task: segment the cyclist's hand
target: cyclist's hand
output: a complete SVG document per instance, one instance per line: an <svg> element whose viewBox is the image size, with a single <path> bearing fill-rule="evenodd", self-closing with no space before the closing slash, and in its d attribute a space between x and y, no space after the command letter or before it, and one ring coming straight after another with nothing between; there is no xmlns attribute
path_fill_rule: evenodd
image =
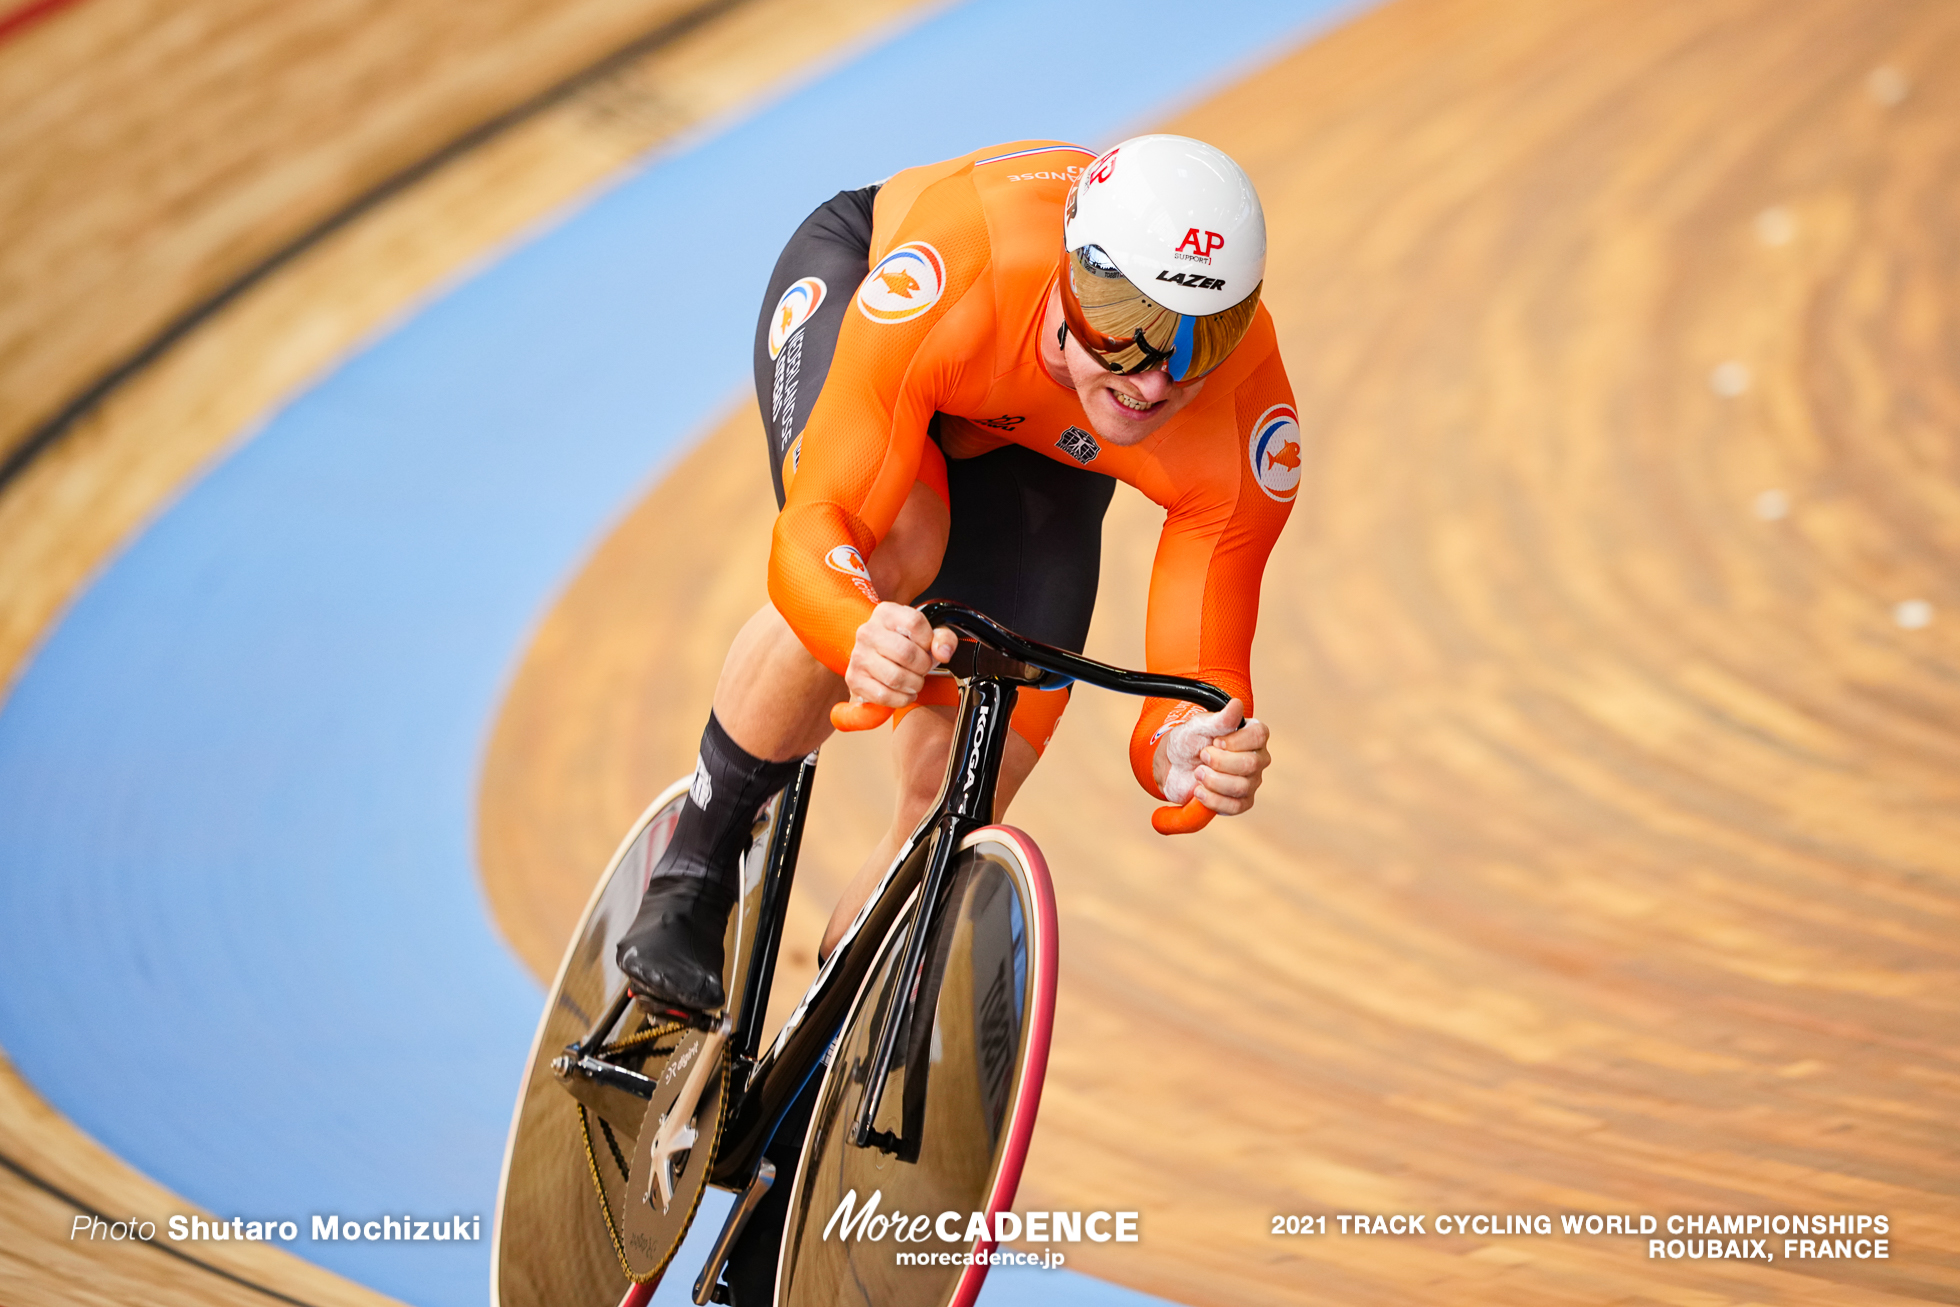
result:
<svg viewBox="0 0 1960 1307"><path fill-rule="evenodd" d="M1249 809L1271 758L1267 750L1269 728L1257 719L1243 720L1243 704L1235 698L1217 714L1195 716L1170 730L1159 744L1155 768L1163 794L1171 802L1179 805L1195 797L1208 809L1224 815L1237 815Z"/></svg>
<svg viewBox="0 0 1960 1307"><path fill-rule="evenodd" d="M844 679L852 700L896 708L910 704L918 695L932 667L949 659L957 647L957 635L949 628L932 629L918 610L903 604L881 601L858 630Z"/></svg>

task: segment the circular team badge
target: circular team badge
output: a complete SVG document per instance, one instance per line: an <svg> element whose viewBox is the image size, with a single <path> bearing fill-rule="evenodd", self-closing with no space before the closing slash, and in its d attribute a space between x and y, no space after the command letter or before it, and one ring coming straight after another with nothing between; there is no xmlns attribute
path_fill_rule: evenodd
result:
<svg viewBox="0 0 1960 1307"><path fill-rule="evenodd" d="M1297 494L1302 472L1302 445L1296 411L1290 405L1275 405L1262 414L1252 429L1248 450L1253 473L1263 492L1275 501L1290 502Z"/></svg>
<svg viewBox="0 0 1960 1307"><path fill-rule="evenodd" d="M834 570L870 581L868 568L859 552L852 546L845 544L836 546L828 552L825 558L826 565Z"/></svg>
<svg viewBox="0 0 1960 1307"><path fill-rule="evenodd" d="M822 279L811 276L799 279L786 290L780 299L773 317L768 338L769 355L772 360L776 359L789 339L814 313L825 297L828 288Z"/></svg>
<svg viewBox="0 0 1960 1307"><path fill-rule="evenodd" d="M895 324L916 318L927 312L942 294L945 281L945 264L938 251L925 242L909 242L889 252L871 271L861 284L856 297L857 308L866 318L876 323Z"/></svg>

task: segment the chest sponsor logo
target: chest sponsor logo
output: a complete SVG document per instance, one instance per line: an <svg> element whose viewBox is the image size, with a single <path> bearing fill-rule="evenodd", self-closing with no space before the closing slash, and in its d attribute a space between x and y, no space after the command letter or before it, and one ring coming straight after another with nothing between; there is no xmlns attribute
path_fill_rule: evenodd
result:
<svg viewBox="0 0 1960 1307"><path fill-rule="evenodd" d="M1289 502L1295 498L1301 480L1302 460L1301 434L1295 409L1288 405L1276 405L1266 411L1254 425L1249 440L1248 450L1253 473L1263 492L1275 501Z"/></svg>
<svg viewBox="0 0 1960 1307"><path fill-rule="evenodd" d="M825 564L833 570L866 580L871 580L868 568L858 551L852 546L845 544L832 548L825 556Z"/></svg>
<svg viewBox="0 0 1960 1307"><path fill-rule="evenodd" d="M1099 455L1101 449L1092 434L1071 424L1056 441L1056 446L1080 464L1087 465Z"/></svg>
<svg viewBox="0 0 1960 1307"><path fill-rule="evenodd" d="M801 278L791 285L780 298L771 322L768 338L769 357L774 361L781 354L786 343L812 316L827 294L827 286L822 279L813 276Z"/></svg>
<svg viewBox="0 0 1960 1307"><path fill-rule="evenodd" d="M914 319L928 312L941 296L945 282L945 264L938 250L924 242L910 242L890 251L871 271L857 291L856 304L861 314L871 321L886 324L900 323Z"/></svg>

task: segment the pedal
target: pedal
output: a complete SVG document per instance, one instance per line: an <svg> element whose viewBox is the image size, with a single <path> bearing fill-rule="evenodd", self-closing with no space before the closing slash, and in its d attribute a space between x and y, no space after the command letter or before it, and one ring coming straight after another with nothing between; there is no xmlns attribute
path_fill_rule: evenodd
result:
<svg viewBox="0 0 1960 1307"><path fill-rule="evenodd" d="M642 1011L659 1024L679 1023L688 1028L706 1032L714 1029L719 1019L716 1014L704 1013L670 1006L661 1000L654 999L640 993L629 984L628 988L633 1001Z"/></svg>

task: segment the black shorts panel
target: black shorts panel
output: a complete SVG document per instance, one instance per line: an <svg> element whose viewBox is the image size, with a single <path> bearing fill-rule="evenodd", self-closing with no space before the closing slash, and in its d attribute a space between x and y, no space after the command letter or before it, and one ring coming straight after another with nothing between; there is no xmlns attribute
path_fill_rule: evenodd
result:
<svg viewBox="0 0 1960 1307"><path fill-rule="evenodd" d="M973 459L946 459L952 525L940 572L920 597L964 601L1025 636L1080 652L1085 642L1098 586L1102 519L1114 491L1114 479L1011 444ZM779 258L764 301L755 339L754 374L778 505L783 504L782 459L808 419L830 365L845 312L869 268L873 207L877 186L840 193L816 209L797 230ZM771 360L768 342L785 294L800 279L813 276L825 282L825 294L817 308Z"/></svg>
<svg viewBox="0 0 1960 1307"><path fill-rule="evenodd" d="M952 525L940 572L919 597L958 600L986 613L1024 636L1080 652L1085 642L1097 595L1103 517L1114 492L1114 478L1060 463L1023 447L1010 445L972 459L946 460Z"/></svg>
<svg viewBox="0 0 1960 1307"><path fill-rule="evenodd" d="M818 207L800 226L779 257L763 303L754 343L753 366L758 400L768 438L771 474L779 509L785 498L781 472L784 455L807 421L829 367L844 316L857 289L869 271L869 253L873 232L873 204L878 187L842 192ZM816 310L784 344L775 360L769 354L770 336L786 293L798 280L813 276L822 280L826 291Z"/></svg>

